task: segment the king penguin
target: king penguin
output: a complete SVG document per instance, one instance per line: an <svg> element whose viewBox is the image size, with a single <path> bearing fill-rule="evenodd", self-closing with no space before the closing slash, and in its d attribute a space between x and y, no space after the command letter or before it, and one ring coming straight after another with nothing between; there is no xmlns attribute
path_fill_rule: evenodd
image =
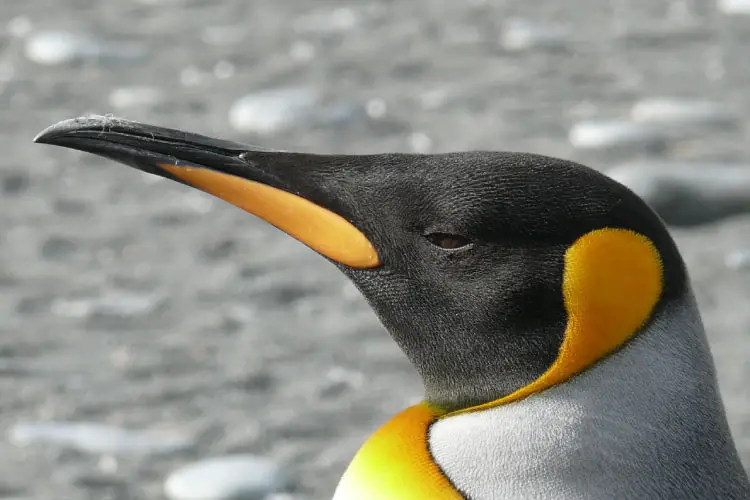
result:
<svg viewBox="0 0 750 500"><path fill-rule="evenodd" d="M323 255L353 281L423 379L425 401L401 412L375 432L357 453L334 492L334 500L566 500L649 499L688 500L750 499L750 485L731 437L705 333L683 260L662 221L643 201L625 187L590 168L552 157L508 152L464 152L437 154L322 155L268 150L180 131L106 117L87 117L63 121L43 131L34 141L92 153L206 191L263 219Z"/></svg>

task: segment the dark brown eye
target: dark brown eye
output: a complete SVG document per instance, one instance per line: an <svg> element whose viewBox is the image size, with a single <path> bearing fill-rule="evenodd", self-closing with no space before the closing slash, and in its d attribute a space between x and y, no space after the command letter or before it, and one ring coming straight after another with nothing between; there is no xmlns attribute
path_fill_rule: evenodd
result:
<svg viewBox="0 0 750 500"><path fill-rule="evenodd" d="M461 236L444 233L432 233L425 236L432 244L441 248L450 250L463 248L468 246L472 243L467 239Z"/></svg>

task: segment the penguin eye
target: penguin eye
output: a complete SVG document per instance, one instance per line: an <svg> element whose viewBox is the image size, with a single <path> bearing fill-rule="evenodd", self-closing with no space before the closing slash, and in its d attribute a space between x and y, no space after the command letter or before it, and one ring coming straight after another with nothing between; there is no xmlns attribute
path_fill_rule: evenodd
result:
<svg viewBox="0 0 750 500"><path fill-rule="evenodd" d="M468 247L471 243L468 239L461 236L444 233L432 233L426 235L426 237L430 243L443 249L450 250L454 250Z"/></svg>

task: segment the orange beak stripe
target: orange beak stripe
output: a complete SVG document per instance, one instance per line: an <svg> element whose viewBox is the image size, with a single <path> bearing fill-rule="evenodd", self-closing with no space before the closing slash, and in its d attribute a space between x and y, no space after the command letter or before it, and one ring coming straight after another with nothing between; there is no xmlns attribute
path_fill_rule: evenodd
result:
<svg viewBox="0 0 750 500"><path fill-rule="evenodd" d="M306 199L279 189L231 175L205 169L167 164L158 164L162 169L192 186L234 205L270 223L329 259L353 268L374 268L380 265L379 256L370 241L356 228L342 217Z"/></svg>

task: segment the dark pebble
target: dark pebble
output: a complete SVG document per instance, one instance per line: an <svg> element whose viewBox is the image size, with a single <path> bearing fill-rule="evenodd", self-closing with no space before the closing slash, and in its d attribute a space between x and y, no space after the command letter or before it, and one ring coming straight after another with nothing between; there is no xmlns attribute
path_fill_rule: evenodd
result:
<svg viewBox="0 0 750 500"><path fill-rule="evenodd" d="M51 236L42 244L41 253L42 258L46 260L61 260L69 257L77 251L78 245L73 241L67 238L59 236Z"/></svg>
<svg viewBox="0 0 750 500"><path fill-rule="evenodd" d="M21 172L11 172L4 175L0 178L0 190L3 194L10 195L18 194L26 190L30 186L30 181L27 175Z"/></svg>

